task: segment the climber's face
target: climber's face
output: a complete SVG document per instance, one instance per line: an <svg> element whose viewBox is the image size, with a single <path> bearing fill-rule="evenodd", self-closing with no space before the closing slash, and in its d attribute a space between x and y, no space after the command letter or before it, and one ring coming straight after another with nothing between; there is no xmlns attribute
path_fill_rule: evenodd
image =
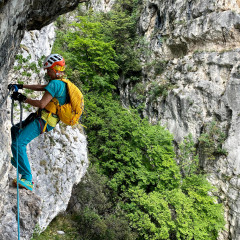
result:
<svg viewBox="0 0 240 240"><path fill-rule="evenodd" d="M47 68L47 74L52 80L55 79L56 79L56 72L51 68Z"/></svg>

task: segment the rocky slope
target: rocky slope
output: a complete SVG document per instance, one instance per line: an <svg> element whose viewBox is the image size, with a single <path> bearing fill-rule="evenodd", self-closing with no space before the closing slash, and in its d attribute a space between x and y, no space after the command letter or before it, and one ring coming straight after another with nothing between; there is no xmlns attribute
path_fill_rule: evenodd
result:
<svg viewBox="0 0 240 240"><path fill-rule="evenodd" d="M240 48L240 2L235 0L223 1L214 0L208 1L187 1L145 0L143 10L140 18L139 33L143 35L147 43L146 55L142 56L143 69L142 80L136 84L127 79L122 78L119 84L122 100L125 105L140 107L143 115L148 117L153 124L159 122L167 127L174 135L176 143L182 142L183 137L191 133L199 147L198 137L203 133L211 131L208 126L215 122L212 139L216 146L219 140L218 130L226 134L222 148L226 150L228 154L221 154L212 156L205 154L200 155L200 162L205 171L209 173L209 178L219 189L219 201L224 203L227 223L225 232L220 235L218 239L230 239L235 240L240 239L240 204L239 200L240 186L240 154L239 139L240 109L240 76L239 72Z"/></svg>
<svg viewBox="0 0 240 240"><path fill-rule="evenodd" d="M51 132L47 134L43 134L32 142L27 150L32 167L35 186L33 193L23 190L20 191L20 197L21 239L29 240L36 224L41 228L45 228L52 219L60 212L65 210L74 184L78 183L85 172L88 165L86 139L81 127L74 129L61 125ZM25 39L21 43L25 30L39 29L54 20L60 14L73 10L80 1L74 0L64 1L27 1L10 0L0 2L0 28L1 32L0 41L1 45L0 54L1 63L0 72L0 79L1 85L0 89L1 101L7 92L7 83L28 79L32 83L43 83L43 72L40 73L33 71L31 76L19 79L19 75L24 75L21 69L18 74L11 72L7 78L7 75L15 60L15 56L18 50L22 57L31 56L29 63L34 62L37 64L39 59L42 55L49 55L54 37L52 30L53 25L39 31L31 31L25 34ZM17 239L16 204L16 189L11 186L11 180L16 177L16 171L11 167L10 160L10 123L9 102L6 102L0 112L0 126L1 130L0 141L0 220L0 239L7 240L12 240ZM19 110L14 107L15 123L19 115ZM34 109L24 109L24 117L26 114Z"/></svg>

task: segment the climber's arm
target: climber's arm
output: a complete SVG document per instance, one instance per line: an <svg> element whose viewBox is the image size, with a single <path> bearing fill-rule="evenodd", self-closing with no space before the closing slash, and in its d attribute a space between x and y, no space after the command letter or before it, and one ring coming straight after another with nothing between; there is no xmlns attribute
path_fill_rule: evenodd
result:
<svg viewBox="0 0 240 240"><path fill-rule="evenodd" d="M35 100L28 98L26 98L28 99L24 102L27 103L35 107L37 107L41 109L45 108L45 107L52 99L53 98L51 94L47 91L46 91L43 96L41 100Z"/></svg>
<svg viewBox="0 0 240 240"><path fill-rule="evenodd" d="M45 88L47 85L23 85L23 89L24 88L36 91L46 91Z"/></svg>

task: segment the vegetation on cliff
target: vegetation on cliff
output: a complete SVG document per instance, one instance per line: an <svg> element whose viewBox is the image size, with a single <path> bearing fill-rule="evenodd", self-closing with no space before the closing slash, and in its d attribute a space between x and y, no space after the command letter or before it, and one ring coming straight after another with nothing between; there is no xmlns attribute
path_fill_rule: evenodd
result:
<svg viewBox="0 0 240 240"><path fill-rule="evenodd" d="M59 28L54 50L64 56L68 65L67 70L68 77L82 89L85 97L85 113L82 120L83 124L87 126L86 131L88 138L89 157L91 162L90 170L78 187L75 198L78 208L68 216L69 221L73 222L75 234L73 239L104 239L108 240L125 239L175 239L216 240L218 233L224 226L222 206L211 193L215 190L198 169L198 158L191 137L186 138L181 146L179 156L175 155L173 144L173 136L163 127L159 125L151 125L147 119L142 119L135 109L125 108L120 104L117 88L117 81L121 75L139 78L141 70L140 59L141 50L139 37L136 33L139 7L139 3L135 0L125 0L119 2L110 12L103 14L90 11L81 14L76 23L72 24L67 28ZM64 20L60 19L58 23L62 27ZM34 239L41 239L41 236L34 236Z"/></svg>

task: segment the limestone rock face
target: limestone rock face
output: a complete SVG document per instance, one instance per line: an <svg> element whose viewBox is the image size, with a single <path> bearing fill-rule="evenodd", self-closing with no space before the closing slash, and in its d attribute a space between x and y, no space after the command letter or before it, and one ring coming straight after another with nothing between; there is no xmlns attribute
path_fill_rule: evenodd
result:
<svg viewBox="0 0 240 240"><path fill-rule="evenodd" d="M30 144L29 151L30 160L32 164L33 178L36 181L34 193L41 198L43 202L41 206L42 211L38 220L40 228L46 228L51 221L60 213L65 211L71 196L73 186L78 183L86 172L88 166L87 151L87 143L86 138L82 131L81 127L72 128L71 126L64 126L61 124L56 127L52 132L42 135Z"/></svg>
<svg viewBox="0 0 240 240"><path fill-rule="evenodd" d="M61 212L66 210L71 194L73 186L79 182L86 171L88 166L87 151L87 142L82 127L72 127L59 124L55 129L47 133L41 135L30 143L27 150L28 155L32 170L34 184L34 188L33 192L28 194L30 196L29 201L36 198L40 200L36 202L37 214L28 213L28 218L24 219L21 212L20 218L21 220L21 235L22 239L29 239L34 230L36 224L40 230L45 229L50 222ZM24 38L21 43L21 47L19 53L24 59L30 58L28 65L33 63L37 64L43 54L49 55L53 43L55 34L53 25L49 25L39 31L26 32ZM16 82L19 78L26 84L47 84L43 78L44 71L37 72L31 71L31 76L24 76L24 72L26 67L21 65L21 70L16 70L12 69L9 74L9 82ZM16 177L16 169L11 166L8 159L8 179L6 178L7 187L10 186L10 191L6 192L7 200L4 209L15 209L16 202L12 199L13 195L10 193L15 191L11 186L12 179ZM8 229L12 226L16 226L16 211L7 211L2 217L2 221L7 222L4 229L0 229L5 234L4 239L9 240L14 238L9 237ZM26 118L30 112L37 110L32 107L28 108L24 105L24 118ZM28 93L26 90L25 94L33 98L40 98L42 94L34 93ZM14 110L15 124L19 119L19 110L16 106ZM33 221L26 229L26 221ZM25 197L22 195L25 190L21 190L20 195L20 199ZM16 68L20 64L17 60L14 64ZM25 201L28 206L29 204L27 197ZM6 221L11 217L12 221ZM8 125L10 128L10 121Z"/></svg>
<svg viewBox="0 0 240 240"><path fill-rule="evenodd" d="M21 189L19 193L20 199L19 210L20 208L20 235L21 239L30 239L30 233L32 233L35 226L40 215L42 202L41 198L27 190ZM4 240L18 240L18 228L16 219L17 217L17 193L15 187L10 186L8 190L8 194L6 199L5 206L2 210L5 216L1 220L1 225L0 238Z"/></svg>
<svg viewBox="0 0 240 240"><path fill-rule="evenodd" d="M44 229L55 216L66 209L71 193L73 185L78 183L88 167L87 150L87 141L82 129L77 127L74 129L61 125L49 133L43 135L31 142L27 150L32 169L35 185L33 193L24 190L20 190L20 205L21 239L29 240L37 223L40 228ZM25 58L31 56L29 63L33 63L37 64L40 57L50 53L54 38L53 24L39 31L30 31L33 29L39 29L52 21L60 14L64 13L73 9L80 1L73 0L65 1L27 1L10 0L0 2L0 27L1 31L0 40L0 84L0 104L7 93L7 84L11 82L16 82L20 80L30 84L45 83L42 72L32 71L32 75L27 77L22 74L24 70L20 68L17 73L11 72L7 78L7 75L11 67L18 65L14 58L17 52ZM12 187L11 180L16 177L16 170L11 166L10 161L11 154L10 149L10 101L8 99L0 110L0 198L0 239L7 240L17 239L16 202L16 189ZM14 107L14 122L16 123L19 118L19 110ZM35 109L24 108L24 118ZM40 98L40 93L31 97ZM23 92L27 95L32 93ZM25 40L22 40L25 33ZM24 30L30 30L28 33Z"/></svg>
<svg viewBox="0 0 240 240"><path fill-rule="evenodd" d="M239 183L240 159L240 149L239 145L240 137L239 127L240 121L240 64L240 33L239 29L240 23L240 2L235 0L225 1L212 0L208 1L187 1L145 0L140 19L139 30L148 42L148 55L142 56L142 80L137 83L123 77L119 82L122 103L127 106L132 105L140 108L143 116L148 116L152 124L160 123L165 126L173 133L176 143L180 143L190 132L198 144L198 137L206 130L206 125L215 121L217 125L227 136L222 147L227 151L227 155L218 156L211 160L206 156L201 156L200 162L205 171L209 172L209 180L217 186L219 199L225 205L226 230L219 235L219 239L229 239L236 240L240 239L240 206L239 199L240 187Z"/></svg>

